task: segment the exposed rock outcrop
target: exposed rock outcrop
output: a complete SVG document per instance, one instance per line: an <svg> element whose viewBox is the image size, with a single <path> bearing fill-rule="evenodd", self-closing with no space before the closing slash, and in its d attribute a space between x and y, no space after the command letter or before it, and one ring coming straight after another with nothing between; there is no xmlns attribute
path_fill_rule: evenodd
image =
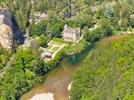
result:
<svg viewBox="0 0 134 100"><path fill-rule="evenodd" d="M12 32L11 28L7 25L3 24L4 25L0 25L0 43L4 48L8 49L12 49L13 45L13 39Z"/></svg>
<svg viewBox="0 0 134 100"><path fill-rule="evenodd" d="M0 24L5 24L11 27L12 27L11 14L8 10L0 10Z"/></svg>
<svg viewBox="0 0 134 100"><path fill-rule="evenodd" d="M4 48L8 49L12 49L13 47L13 36L12 27L11 14L6 10L7 11L4 10L2 11L0 11L0 45Z"/></svg>
<svg viewBox="0 0 134 100"><path fill-rule="evenodd" d="M29 21L31 25L34 19L35 24L37 24L43 20L48 18L48 14L44 12L44 13L39 12L35 12L32 16L31 14Z"/></svg>

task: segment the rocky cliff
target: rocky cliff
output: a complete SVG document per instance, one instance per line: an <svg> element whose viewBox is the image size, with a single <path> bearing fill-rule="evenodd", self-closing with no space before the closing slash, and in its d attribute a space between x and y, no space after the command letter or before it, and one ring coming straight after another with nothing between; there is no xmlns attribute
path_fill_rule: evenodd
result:
<svg viewBox="0 0 134 100"><path fill-rule="evenodd" d="M13 45L13 35L12 26L11 15L7 10L3 10L1 11L0 12L0 45L5 48L8 49L12 49Z"/></svg>
<svg viewBox="0 0 134 100"><path fill-rule="evenodd" d="M13 45L13 41L12 30L8 25L2 24L4 25L0 25L0 42L1 46L7 49L12 49Z"/></svg>

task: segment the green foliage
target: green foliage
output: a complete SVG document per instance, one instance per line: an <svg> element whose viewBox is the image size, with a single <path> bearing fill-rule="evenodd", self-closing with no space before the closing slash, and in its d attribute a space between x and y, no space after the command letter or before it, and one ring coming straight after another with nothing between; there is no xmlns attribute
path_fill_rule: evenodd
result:
<svg viewBox="0 0 134 100"><path fill-rule="evenodd" d="M63 30L63 25L65 24L58 19L52 19L54 20L50 19L52 20L47 21L49 20L45 20L38 23L34 25L31 25L29 30L30 32L30 36L35 36L33 37L38 36L39 36L43 34L44 35L48 37L48 38L57 37L61 37L61 33Z"/></svg>
<svg viewBox="0 0 134 100"><path fill-rule="evenodd" d="M113 31L111 27L107 26L105 27L98 28L93 31L85 30L85 36L84 36L86 40L92 43L93 42L100 40L101 38L109 36L113 34Z"/></svg>
<svg viewBox="0 0 134 100"><path fill-rule="evenodd" d="M111 25L116 29L117 26L120 30L127 30L128 27L133 26L133 22L130 16L134 14L134 5L133 0L116 0L118 1L112 0L66 0L55 0L57 1L49 0L38 0L40 1L35 0L34 3L31 3L31 0L14 0L14 2L13 2L10 0L1 0L0 6L1 5L5 7L6 6L12 13L22 31L26 30L26 29L29 25L33 28L30 28L31 36L45 34L49 33L50 36L59 37L63 28L63 25L67 23L71 26L74 27L78 26L82 28L86 26L89 27L91 27L93 23L103 18L110 19ZM45 30L46 26L46 23L45 26L40 23L42 25L30 25L29 21L30 17L30 15L34 15L35 12L39 12L48 14L48 21L49 25L47 26L51 32L49 32ZM116 21L116 25L115 23Z"/></svg>
<svg viewBox="0 0 134 100"><path fill-rule="evenodd" d="M0 72L6 65L6 64L10 58L11 54L11 52L6 50L1 47L0 48Z"/></svg>
<svg viewBox="0 0 134 100"><path fill-rule="evenodd" d="M22 32L24 32L26 27L27 27L30 13L31 9L31 1L29 0L17 0L13 1L9 0L1 0L0 3L1 5L1 3L8 8L11 12L13 16L16 20L18 24L20 29L21 29Z"/></svg>
<svg viewBox="0 0 134 100"><path fill-rule="evenodd" d="M85 60L83 66L80 70L76 72L73 78L73 84L71 92L71 99L74 100L121 100L132 100L134 93L134 88L133 90L134 85L133 82L134 82L133 78L134 70L134 61L133 63L134 55L134 50L133 52L134 46L134 35L129 35L131 36L125 36L117 40L116 37L110 38L103 40L97 44L97 45L89 54Z"/></svg>
<svg viewBox="0 0 134 100"><path fill-rule="evenodd" d="M53 59L47 62L46 63L49 70L50 70L57 66L57 64L59 64L62 59L65 55L64 50L63 49L59 51Z"/></svg>
<svg viewBox="0 0 134 100"><path fill-rule="evenodd" d="M55 19L51 24L50 26L52 34L52 37L61 37L61 33L62 33L64 27L62 26L64 26L64 22L63 22L59 20Z"/></svg>
<svg viewBox="0 0 134 100"><path fill-rule="evenodd" d="M87 48L87 47L91 44L87 42L87 41L83 39L81 40L77 43L68 43L66 47L64 49L66 54L69 55L75 54L79 53Z"/></svg>
<svg viewBox="0 0 134 100"><path fill-rule="evenodd" d="M30 49L27 48L23 49L19 49L15 55L14 54L14 58L12 62L10 62L10 67L6 72L4 75L4 77L0 78L0 97L1 97L7 100L14 100L19 99L20 96L24 93L28 91L36 82L40 81L40 76L47 72L47 67L45 66L43 61L41 61L38 55L35 51L34 51Z"/></svg>
<svg viewBox="0 0 134 100"><path fill-rule="evenodd" d="M108 18L109 19L113 18L114 16L114 11L112 7L113 6L108 6L106 7L105 8L104 13L104 17Z"/></svg>
<svg viewBox="0 0 134 100"><path fill-rule="evenodd" d="M48 38L46 36L42 35L38 38L40 39L37 39L38 44L41 46L45 46L48 42Z"/></svg>
<svg viewBox="0 0 134 100"><path fill-rule="evenodd" d="M130 24L133 29L134 27L134 15L130 16Z"/></svg>
<svg viewBox="0 0 134 100"><path fill-rule="evenodd" d="M47 20L43 20L45 21L40 22L35 25L31 25L29 30L30 32L30 36L41 36L39 35L44 34L45 36L47 26L47 22L48 24Z"/></svg>
<svg viewBox="0 0 134 100"><path fill-rule="evenodd" d="M64 50L68 54L73 54L81 52L85 48L92 43L97 41L104 37L112 35L114 31L125 31L134 27L134 20L133 16L134 12L134 4L133 0L4 0L0 0L0 6L5 7L11 11L13 18L17 21L18 25L22 32L26 31L27 27L29 27L29 32L31 37L39 37L38 43L33 43L32 48L38 49L37 45L44 46L47 42L53 38L60 38L65 24L67 24L72 27L80 27L82 32L84 35L84 39L79 42L75 44L67 43L68 45L63 51L58 53L52 61L48 62L46 67L40 59L38 55L35 51L31 50L18 50L14 57L13 62L10 62L11 54L7 51L1 48L0 49L0 70L7 66L6 65L10 65L9 69L4 75L3 79L0 79L0 95L1 99L14 100L19 98L19 96L28 91L36 82L40 80L40 76L56 66L58 62L64 54ZM81 70L86 73L78 72L78 75L82 75L76 77L80 78L77 85L73 89L77 91L71 93L77 98L71 97L77 100L81 99L86 100L90 98L94 100L95 99L100 99L100 97L103 97L102 100L108 99L110 98L104 98L108 96L100 96L101 95L107 95L107 91L109 97L111 97L110 90L106 91L106 89L110 83L107 83L107 80L114 81L110 78L113 73L108 74L107 72L113 70L106 68L106 63L111 61L111 67L113 62L117 62L113 58L109 59L106 55L117 55L114 57L120 57L118 50L118 48L120 52L120 45L124 46L122 41L122 44L118 43L114 43L113 45L119 45L112 50L110 49L102 50L101 48L97 49L92 57L91 61L85 61L91 68L92 74L89 70L89 68L85 67ZM35 15L33 13L39 12L48 14L48 18L43 20L35 25L34 20L32 24L29 23L30 15ZM114 98L117 94L117 98L123 95L124 91L121 95L118 90L123 91L126 89L122 90L123 84L116 89L112 91ZM119 59L118 63L115 66L123 65L125 62L127 67L130 64L126 62L129 58L127 59L123 57ZM126 99L130 99L134 96L129 96L129 89L124 98ZM99 26L95 30L91 31L89 29L94 25ZM133 56L133 50L129 51L126 52L121 51L124 55L131 52ZM99 83L103 82L102 77L107 78L104 81L106 85L102 84L101 86L100 85ZM102 68L98 69L96 66L101 64ZM105 87L100 90L97 86L101 87L104 85ZM65 42L62 39L58 40L57 41ZM97 79L94 78L95 75L101 75L96 77ZM74 81L74 85L78 81ZM94 81L98 83L93 84ZM35 1L32 4L31 1ZM89 65L89 62L93 64ZM122 70L120 72L126 68L122 68ZM119 85L118 81L116 85ZM132 71L130 74L133 75ZM105 55L104 53L109 53ZM132 84L128 83L130 86ZM127 78L129 78L128 76L126 75ZM131 38L127 38L131 40ZM97 70L96 72L93 70ZM113 54L110 53L113 52Z"/></svg>

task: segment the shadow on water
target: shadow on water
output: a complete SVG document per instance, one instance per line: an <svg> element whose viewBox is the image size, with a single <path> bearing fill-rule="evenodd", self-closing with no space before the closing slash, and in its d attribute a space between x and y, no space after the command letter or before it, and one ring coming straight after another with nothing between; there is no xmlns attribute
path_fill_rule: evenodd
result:
<svg viewBox="0 0 134 100"><path fill-rule="evenodd" d="M89 46L80 53L69 56L66 58L68 63L73 64L71 65L76 64L78 63L78 62L83 60L87 55L89 52L88 51L94 46L92 45Z"/></svg>

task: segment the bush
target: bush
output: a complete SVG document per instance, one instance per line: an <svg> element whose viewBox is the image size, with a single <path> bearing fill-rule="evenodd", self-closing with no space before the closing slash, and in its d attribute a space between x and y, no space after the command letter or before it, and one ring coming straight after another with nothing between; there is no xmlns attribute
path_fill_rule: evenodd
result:
<svg viewBox="0 0 134 100"><path fill-rule="evenodd" d="M46 36L42 35L41 35L37 41L40 46L45 46L48 42L48 38Z"/></svg>
<svg viewBox="0 0 134 100"><path fill-rule="evenodd" d="M45 35L48 21L47 20L43 20L45 21L42 21L38 23L35 25L31 25L29 29L30 33L30 36L33 36L31 37L35 36L39 36L43 34Z"/></svg>
<svg viewBox="0 0 134 100"><path fill-rule="evenodd" d="M63 49L61 50L57 53L53 59L47 62L46 63L49 70L50 70L57 66L57 64L61 62L62 58L66 55L65 54Z"/></svg>
<svg viewBox="0 0 134 100"><path fill-rule="evenodd" d="M0 71L4 68L10 59L11 55L12 55L10 51L8 51L5 49L1 47L0 48Z"/></svg>

